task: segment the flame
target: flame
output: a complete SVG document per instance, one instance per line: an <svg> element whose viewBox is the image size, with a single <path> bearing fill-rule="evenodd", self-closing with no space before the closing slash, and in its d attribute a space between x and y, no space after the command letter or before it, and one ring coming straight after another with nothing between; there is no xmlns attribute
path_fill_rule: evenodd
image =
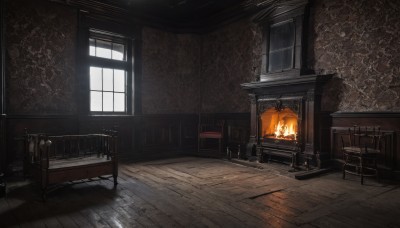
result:
<svg viewBox="0 0 400 228"><path fill-rule="evenodd" d="M263 133L262 138L271 138L287 140L297 140L298 128L298 115L288 108L284 108L284 109L278 112L274 108L270 108L263 113L260 118L262 126L261 132Z"/></svg>
<svg viewBox="0 0 400 228"><path fill-rule="evenodd" d="M282 120L281 122L280 120L275 128L275 137L278 138L286 138L292 136L293 136L295 140L297 135L296 128L297 124L293 121L288 121L288 123L284 123L286 122Z"/></svg>

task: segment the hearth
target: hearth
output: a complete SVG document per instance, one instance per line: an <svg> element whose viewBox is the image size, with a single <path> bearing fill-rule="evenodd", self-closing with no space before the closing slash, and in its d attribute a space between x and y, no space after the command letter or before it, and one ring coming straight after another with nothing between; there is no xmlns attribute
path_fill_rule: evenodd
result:
<svg viewBox="0 0 400 228"><path fill-rule="evenodd" d="M289 161L292 166L298 166L302 164L307 166L312 165L319 166L322 152L319 149L319 130L320 96L324 82L330 78L329 76L307 75L302 75L296 77L284 78L258 82L246 83L242 84L243 89L247 90L250 96L251 104L251 134L248 148L252 148L260 162L268 161L274 159L284 161Z"/></svg>

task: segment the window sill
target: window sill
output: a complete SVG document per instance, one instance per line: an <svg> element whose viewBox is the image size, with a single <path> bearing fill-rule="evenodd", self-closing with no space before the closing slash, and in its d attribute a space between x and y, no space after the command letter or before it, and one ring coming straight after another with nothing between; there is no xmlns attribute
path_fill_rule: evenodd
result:
<svg viewBox="0 0 400 228"><path fill-rule="evenodd" d="M86 116L91 117L134 117L134 115L128 114L89 114Z"/></svg>
<svg viewBox="0 0 400 228"><path fill-rule="evenodd" d="M300 76L300 70L296 69L291 69L293 70L281 71L283 72L268 73L260 75L260 81L269 81L286 79L290 78L294 78Z"/></svg>

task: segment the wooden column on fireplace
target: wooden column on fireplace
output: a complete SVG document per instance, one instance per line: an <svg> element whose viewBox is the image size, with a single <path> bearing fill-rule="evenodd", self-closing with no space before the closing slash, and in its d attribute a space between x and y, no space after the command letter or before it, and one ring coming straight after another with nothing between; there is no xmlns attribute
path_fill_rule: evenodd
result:
<svg viewBox="0 0 400 228"><path fill-rule="evenodd" d="M330 157L328 156L322 156L329 151L321 151L319 143L320 141L320 108L321 104L320 99L323 84L331 77L327 75L302 75L296 77L276 79L267 81L246 83L242 84L242 88L248 91L251 99L251 134L249 143L249 147L256 147L259 161L263 162L265 157L269 158L288 158L293 166L301 164L318 166L321 164L320 157ZM262 116L266 110L276 110L278 116L281 111L289 108L292 117L297 117L297 122L296 126L291 128L295 129L293 133L285 133L285 135L280 135L279 130L285 130L290 126L285 126L285 128L276 129L281 123L276 122L274 126L269 127L274 128L276 133L269 133L263 129Z"/></svg>

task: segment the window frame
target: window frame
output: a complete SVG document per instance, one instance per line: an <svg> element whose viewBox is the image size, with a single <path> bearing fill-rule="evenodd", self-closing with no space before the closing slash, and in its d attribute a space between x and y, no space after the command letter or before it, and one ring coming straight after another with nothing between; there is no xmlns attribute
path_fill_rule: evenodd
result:
<svg viewBox="0 0 400 228"><path fill-rule="evenodd" d="M279 10L277 10L268 17L261 21L261 28L263 32L262 53L262 65L261 70L260 81L276 80L296 77L300 76L305 68L303 58L305 61L305 44L303 44L304 37L305 22L306 8L307 7L303 6L298 8L292 9L287 9L283 8ZM270 30L271 26L272 26L291 21L294 23L294 45L292 57L292 66L290 69L286 69L281 71L268 72L269 68L270 48Z"/></svg>
<svg viewBox="0 0 400 228"><path fill-rule="evenodd" d="M88 86L88 112L92 115L126 115L132 113L132 92L131 88L133 73L133 68L131 63L133 62L133 45L132 40L120 34L115 33L92 28L90 28L87 40L87 60L88 75L87 75L89 83ZM108 68L111 69L125 70L126 73L125 78L126 82L125 87L125 111L91 111L91 102L90 73L90 67ZM101 40L114 43L123 44L125 47L124 53L125 57L125 60L121 60L109 59L90 55L90 44L89 40L92 39ZM115 92L113 87L113 98ZM104 100L102 96L102 105ZM103 94L104 92L103 88L102 90ZM104 104L102 108L104 108ZM114 107L114 100L113 105Z"/></svg>
<svg viewBox="0 0 400 228"><path fill-rule="evenodd" d="M142 39L142 25L125 20L121 20L118 18L110 18L97 14L91 14L87 11L79 10L77 15L78 23L76 57L77 80L76 87L77 91L76 100L78 107L78 115L83 117L90 116L120 116L122 117L138 115L142 115L142 96L141 92L142 80L142 48L143 44ZM128 40L128 56L131 56L131 59L127 60L129 67L127 74L127 113L96 113L90 112L90 96L89 65L90 67L89 58L89 31L92 30L103 31L105 35L110 34L118 35Z"/></svg>

